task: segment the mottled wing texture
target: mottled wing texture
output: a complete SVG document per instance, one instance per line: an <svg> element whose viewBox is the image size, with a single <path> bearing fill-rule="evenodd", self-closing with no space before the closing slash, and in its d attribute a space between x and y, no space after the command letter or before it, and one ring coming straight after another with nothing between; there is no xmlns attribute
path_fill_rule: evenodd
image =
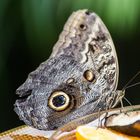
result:
<svg viewBox="0 0 140 140"><path fill-rule="evenodd" d="M52 52L51 57L55 57L56 55L69 54L73 56L80 64L86 65L90 70L92 68L98 78L98 74L100 78L101 79L105 79L104 85L102 81L103 80L99 80L99 84L97 81L97 85L102 86L101 88L106 90L108 87L110 91L112 90L116 90L118 83L118 78L119 72L118 61L116 51L111 37L109 32L104 24L100 18L95 13L91 13L86 10L80 10L76 12L75 12L71 15L66 23L62 32L60 35L59 39L55 45ZM81 26L84 25L86 29L85 30L80 29L80 25Z"/></svg>
<svg viewBox="0 0 140 140"><path fill-rule="evenodd" d="M109 103L110 98L116 89L118 81L118 62L116 52L110 35L107 29L99 17L95 13L89 12L86 10L80 10L75 12L71 15L66 23L62 32L60 35L58 40L53 49L53 51L49 59L44 62L34 71L30 73L27 79L17 90L17 94L19 95L20 99L17 100L15 104L15 110L21 120L22 120L28 125L30 125L39 129L48 130L54 129L76 118L107 108ZM51 107L49 102L52 95L57 91L61 91L66 94L67 94L69 98L69 102L67 106L64 110L58 111ZM65 98L59 95L58 102L62 101ZM58 106L58 105L55 101L55 105Z"/></svg>

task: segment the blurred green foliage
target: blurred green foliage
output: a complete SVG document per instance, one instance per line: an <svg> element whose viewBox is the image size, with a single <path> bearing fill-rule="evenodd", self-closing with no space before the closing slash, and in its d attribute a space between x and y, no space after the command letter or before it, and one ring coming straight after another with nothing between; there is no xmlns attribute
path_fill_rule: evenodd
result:
<svg viewBox="0 0 140 140"><path fill-rule="evenodd" d="M2 131L11 128L20 124L18 117L14 114L13 109L13 104L15 100L14 93L15 89L26 79L27 73L34 69L37 65L48 57L54 44L57 40L59 34L62 29L64 24L66 20L72 12L78 9L88 9L96 12L103 20L109 29L118 46L120 46L121 43L126 46L130 46L129 41L134 42L131 44L133 47L133 44L138 45L139 36L140 12L140 0L1 0L0 3L0 130ZM122 49L122 52L117 53L121 56L124 54L125 50ZM134 55L139 54L139 50L135 48L136 50ZM133 52L133 50L129 47L127 52ZM122 65L127 62L123 61L119 63ZM136 65L136 70L140 66ZM123 56L122 59L126 60Z"/></svg>

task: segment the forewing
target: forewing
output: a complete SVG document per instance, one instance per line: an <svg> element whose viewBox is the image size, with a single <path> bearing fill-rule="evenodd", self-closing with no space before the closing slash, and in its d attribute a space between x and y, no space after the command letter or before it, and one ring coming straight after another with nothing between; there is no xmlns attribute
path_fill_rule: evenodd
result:
<svg viewBox="0 0 140 140"><path fill-rule="evenodd" d="M51 57L55 57L57 55L68 54L73 56L77 62L82 64L86 66L88 70L89 69L92 70L95 76L95 79L93 83L93 87L100 90L99 91L99 92L105 94L111 93L111 92L116 90L118 82L119 71L118 62L118 61L115 48L112 39L108 30L100 18L94 13L89 12L86 10L80 10L76 12L75 12L71 15L66 23L57 43L55 45L52 52Z"/></svg>

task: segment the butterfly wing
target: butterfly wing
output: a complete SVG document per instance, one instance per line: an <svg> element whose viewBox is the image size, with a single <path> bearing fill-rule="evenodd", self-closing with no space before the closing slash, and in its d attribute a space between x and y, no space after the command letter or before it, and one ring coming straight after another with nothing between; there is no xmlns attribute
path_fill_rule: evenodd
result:
<svg viewBox="0 0 140 140"><path fill-rule="evenodd" d="M86 10L80 10L73 13L68 20L60 36L58 41L54 47L51 55L49 59L41 64L36 70L30 73L26 81L17 89L17 93L22 99L17 100L15 104L15 110L21 119L27 124L35 127L41 129L54 129L74 119L96 111L104 109L107 105L106 98L111 95L116 88L118 80L118 63L115 48L109 33L105 26L99 17L95 13L91 13Z"/></svg>
<svg viewBox="0 0 140 140"><path fill-rule="evenodd" d="M100 95L111 96L112 91L115 91L117 87L118 83L119 69L117 56L115 48L110 34L108 30L102 21L99 16L98 16L94 13L89 12L86 10L80 10L78 11L73 13L68 20L64 27L64 29L61 34L57 43L55 44L51 57L55 57L57 55L68 54L74 57L74 59L82 65L86 67L87 70L91 70L94 75L94 79L92 84L92 88L97 89L100 94ZM94 90L93 93L94 95Z"/></svg>

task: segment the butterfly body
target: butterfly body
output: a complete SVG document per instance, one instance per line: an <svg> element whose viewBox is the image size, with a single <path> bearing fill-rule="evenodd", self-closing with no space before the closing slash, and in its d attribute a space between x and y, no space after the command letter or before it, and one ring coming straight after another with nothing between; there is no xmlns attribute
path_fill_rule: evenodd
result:
<svg viewBox="0 0 140 140"><path fill-rule="evenodd" d="M34 71L30 73L26 81L17 89L17 93L22 99L17 100L15 104L15 110L21 119L27 124L37 128L47 130L54 129L74 119L91 113L96 111L101 110L106 108L110 102L107 102L111 96L116 97L116 89L118 81L118 62L116 52L110 35L107 29L99 17L94 13L90 13L86 10L80 10L73 13L70 17L66 23L62 32L57 42L54 47L51 55L48 60L44 62Z"/></svg>

